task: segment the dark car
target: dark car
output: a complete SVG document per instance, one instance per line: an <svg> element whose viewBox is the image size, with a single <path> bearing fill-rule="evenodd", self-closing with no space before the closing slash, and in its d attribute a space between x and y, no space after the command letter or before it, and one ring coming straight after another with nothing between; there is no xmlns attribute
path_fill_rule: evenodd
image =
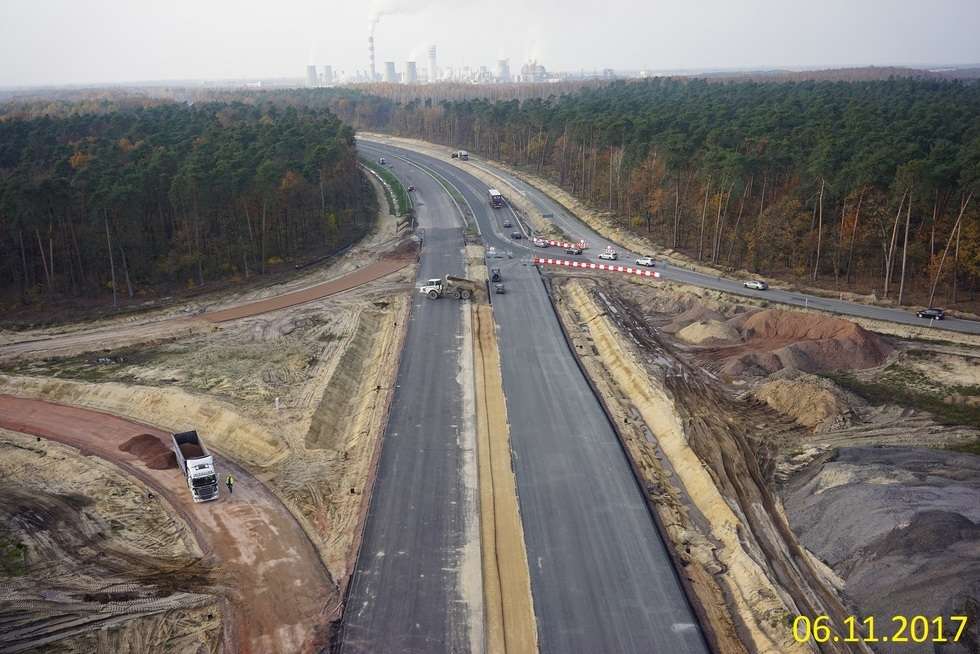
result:
<svg viewBox="0 0 980 654"><path fill-rule="evenodd" d="M927 319L943 320L945 317L945 313L943 309L939 308L926 308L928 309L921 310L917 312L917 317Z"/></svg>
<svg viewBox="0 0 980 654"><path fill-rule="evenodd" d="M510 233L510 237L515 240L519 240L523 238L523 234L521 232L515 231Z"/></svg>
<svg viewBox="0 0 980 654"><path fill-rule="evenodd" d="M513 226L511 221L510 220L506 220L503 222L503 226L506 228L510 228Z"/></svg>
<svg viewBox="0 0 980 654"><path fill-rule="evenodd" d="M503 284L501 283L497 283L495 284L494 285L494 289L496 294L503 294L505 293L505 289Z"/></svg>
<svg viewBox="0 0 980 654"><path fill-rule="evenodd" d="M583 251L579 248L569 248L565 250L565 253L571 255L581 255Z"/></svg>

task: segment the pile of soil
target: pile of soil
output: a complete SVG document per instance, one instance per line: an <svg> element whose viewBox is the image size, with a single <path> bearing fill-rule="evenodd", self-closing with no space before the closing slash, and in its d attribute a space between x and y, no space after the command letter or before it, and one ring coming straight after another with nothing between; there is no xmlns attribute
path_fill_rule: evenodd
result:
<svg viewBox="0 0 980 654"><path fill-rule="evenodd" d="M713 357L722 361L721 371L732 377L768 374L787 368L811 372L853 369L863 369L880 365L894 349L890 342L850 321L827 316L789 311L769 309L735 316L726 323L739 332L745 344L731 348L718 348Z"/></svg>
<svg viewBox="0 0 980 654"><path fill-rule="evenodd" d="M688 325L675 334L678 338L692 344L713 343L728 343L740 341L740 335L736 329L727 323L716 320L699 320Z"/></svg>
<svg viewBox="0 0 980 654"><path fill-rule="evenodd" d="M693 304L672 319L670 323L663 327L662 330L668 333L676 333L681 331L686 327L698 321L710 321L714 322L726 320L726 317L720 312L710 308L699 302Z"/></svg>
<svg viewBox="0 0 980 654"><path fill-rule="evenodd" d="M204 456L204 452L202 447L196 444L190 443L181 444L181 451L187 459L195 458Z"/></svg>
<svg viewBox="0 0 980 654"><path fill-rule="evenodd" d="M141 434L131 438L119 446L120 450L130 453L140 459L147 468L155 470L163 470L177 467L176 455L158 438L150 434Z"/></svg>
<svg viewBox="0 0 980 654"><path fill-rule="evenodd" d="M830 380L803 372L786 370L773 375L764 383L754 390L754 396L775 410L794 419L797 423L818 432L843 429L849 426L855 414L854 408L857 398L850 397Z"/></svg>

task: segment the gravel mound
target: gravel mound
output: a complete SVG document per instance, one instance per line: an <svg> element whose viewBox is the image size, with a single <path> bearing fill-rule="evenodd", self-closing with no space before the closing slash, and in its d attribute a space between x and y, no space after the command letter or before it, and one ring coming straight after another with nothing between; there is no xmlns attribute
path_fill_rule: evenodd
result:
<svg viewBox="0 0 980 654"><path fill-rule="evenodd" d="M689 343L696 344L718 342L730 343L740 341L740 335L738 331L726 323L718 320L699 320L688 325L676 333L677 337Z"/></svg>
<svg viewBox="0 0 980 654"><path fill-rule="evenodd" d="M704 321L719 322L727 319L721 312L710 308L700 303L694 303L682 312L675 316L670 323L663 327L662 330L668 333L677 333L693 323Z"/></svg>
<svg viewBox="0 0 980 654"><path fill-rule="evenodd" d="M980 457L941 450L891 447L885 448L841 448L833 458L813 466L783 488L783 497L790 524L805 545L845 580L845 593L854 599L863 613L876 615L881 625L890 624L890 616L974 614L980 603ZM904 643L879 647L879 652L930 653L932 644ZM943 653L966 652L980 639L975 621L965 643L947 645Z"/></svg>

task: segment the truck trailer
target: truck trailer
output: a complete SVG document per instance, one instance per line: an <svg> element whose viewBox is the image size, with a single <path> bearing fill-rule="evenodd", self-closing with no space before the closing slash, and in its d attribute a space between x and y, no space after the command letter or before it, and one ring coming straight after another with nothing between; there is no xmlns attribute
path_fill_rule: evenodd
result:
<svg viewBox="0 0 980 654"><path fill-rule="evenodd" d="M218 480L214 465L213 458L196 431L188 431L172 434L173 447L177 461L195 502L203 502L218 499Z"/></svg>

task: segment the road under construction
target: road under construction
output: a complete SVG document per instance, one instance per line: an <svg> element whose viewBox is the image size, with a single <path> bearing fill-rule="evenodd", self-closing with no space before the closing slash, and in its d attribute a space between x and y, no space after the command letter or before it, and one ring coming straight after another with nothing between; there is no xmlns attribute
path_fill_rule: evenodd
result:
<svg viewBox="0 0 980 654"><path fill-rule="evenodd" d="M277 394L274 411L233 414L227 382L207 381L212 403L172 392L167 410L158 406L153 384L187 383L173 365L146 372L140 389L125 392L132 370L105 384L0 374L0 445L22 456L30 444L5 433L48 439L110 462L155 494L187 532L185 548L203 567L147 613L195 609L201 633L194 646L229 652L709 652L739 637L716 632L691 584L690 552L678 552L652 499L658 491L640 472L621 425L640 413L617 412L596 385L599 368L582 363L581 351L610 345L616 325L631 327L620 335L655 352L662 344L645 332L636 306L612 295L608 286L561 284L557 293L542 269L654 282L665 280L866 319L909 323L910 317L892 309L839 302L775 290L763 294L730 280L658 261L655 269L631 263L645 253L628 251L584 225L553 199L510 173L478 161L455 162L392 140L367 137L357 145L365 157L380 160L412 193L416 232L411 239L398 228L397 246L364 253L317 280L183 314L170 314L9 339L0 346L0 361L34 372L56 367L80 353L193 338L258 340L286 352L288 334L313 327L301 352L276 371L247 372L275 383L307 375L281 407ZM150 459L180 417L214 419L218 470L238 477L235 493L209 505L192 503L177 469ZM814 568L776 509L749 518L751 535L723 543L729 553L760 542L782 585L820 606L841 609L836 598L808 576ZM10 630L0 638L0 650L19 651L58 639L67 604L52 601L36 614L19 607L38 606L22 588L19 601L0 611ZM118 627L149 600L137 593L110 617L75 603L73 635ZM772 498L761 484L740 488L741 517ZM513 204L496 207L486 199L488 174L513 197ZM616 249L624 260L593 263L575 255L581 247L592 253ZM975 322L951 319L942 327L967 336L980 330ZM482 292L490 269L500 276L499 292ZM541 218L557 226L561 237L544 237ZM576 342L569 325L590 334L588 343ZM713 377L706 367L691 367L685 375ZM27 512L14 506L9 517L22 522Z"/></svg>

